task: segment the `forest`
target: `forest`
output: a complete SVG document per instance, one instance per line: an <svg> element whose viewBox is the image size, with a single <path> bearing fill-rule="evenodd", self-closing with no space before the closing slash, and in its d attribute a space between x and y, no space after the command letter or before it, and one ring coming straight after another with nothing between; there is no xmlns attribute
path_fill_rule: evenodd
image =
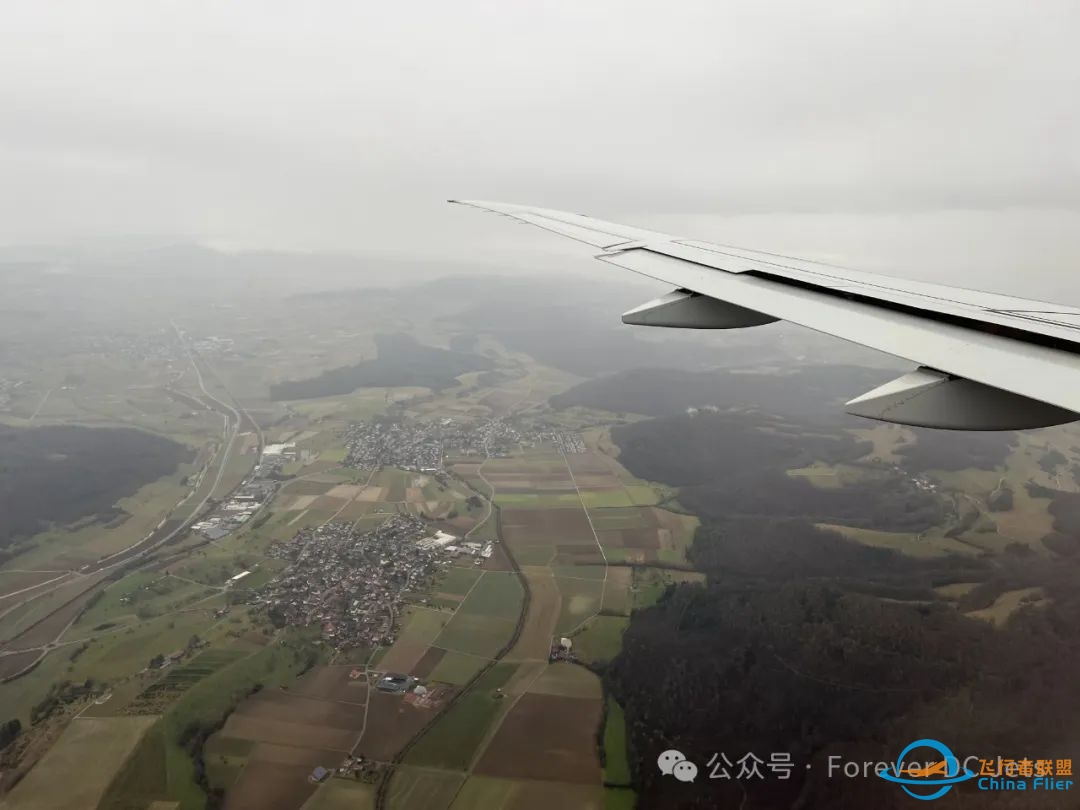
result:
<svg viewBox="0 0 1080 810"><path fill-rule="evenodd" d="M902 491L904 477L836 490L790 489L783 471L813 458L830 464L854 458L865 449L844 434L788 435L745 414L702 414L638 422L613 431L623 462L637 475L680 487L678 501L703 519L690 552L693 565L707 575L705 583L670 586L656 606L634 612L619 655L602 670L606 685L624 709L640 808L879 808L910 807L911 799L884 780L827 778L828 756L861 761L891 761L910 741L928 736L945 741L956 753L1010 757L1072 757L1080 706L1074 675L1080 665L1080 563L1072 558L1036 554L1026 547L992 557L911 558L890 550L865 547L814 525L825 513L877 527L934 523L939 515L935 494ZM771 753L790 754L796 764L792 778L749 781L708 777L713 754L726 754L732 762L750 751L767 762ZM1003 592L1039 586L1045 598L1024 605L1001 627L962 614L990 606ZM659 753L674 747L697 763L701 774L692 786L661 776L655 764ZM1036 490L1031 494L1050 498L1058 536L1076 536L1079 496ZM993 464L1008 435L997 442L976 440L975 464ZM971 809L986 807L986 793L956 789L951 805ZM1035 805L1022 795L995 799L993 807L1065 807L1042 798ZM968 582L972 589L951 603L934 588ZM915 444L936 440L937 432L919 432Z"/></svg>
<svg viewBox="0 0 1080 810"><path fill-rule="evenodd" d="M377 356L373 359L326 371L313 378L280 382L270 386L271 399L278 400L314 398L347 394L361 387L419 386L438 390L451 386L458 375L473 371L487 371L495 366L490 359L481 355L426 346L406 334L376 335Z"/></svg>
<svg viewBox="0 0 1080 810"><path fill-rule="evenodd" d="M612 431L612 438L621 448L620 461L638 477L680 487L679 502L691 512L705 519L726 519L734 516L801 517L813 522L834 523L896 531L922 531L942 522L945 510L937 496L918 489L907 476L890 469L870 469L859 481L837 489L822 489L801 478L787 475L785 470L807 466L816 461L831 464L858 459L870 452L871 444L856 441L851 434L838 429L827 433L817 426L814 431L780 422L763 414L703 412L673 416L619 426Z"/></svg>
<svg viewBox="0 0 1080 810"><path fill-rule="evenodd" d="M183 445L153 434L128 428L92 428L63 425L32 428L14 428L0 425L0 541L1 548L17 539L35 534L53 525L65 525L85 516L110 514L117 500L133 494L142 486L174 472L180 463L193 460L193 451Z"/></svg>
<svg viewBox="0 0 1080 810"><path fill-rule="evenodd" d="M904 468L915 473L931 470L995 469L1002 466L1017 442L1016 434L1012 432L988 432L939 430L923 428L912 428L916 440L900 447L897 452L902 458Z"/></svg>
<svg viewBox="0 0 1080 810"><path fill-rule="evenodd" d="M1074 565L1069 572L1072 587L1055 589L1056 598L1048 607L1022 609L1003 629L962 615L945 603L897 603L854 593L832 583L796 577L787 581L721 581L671 588L657 606L635 614L623 641L623 651L604 674L608 685L625 710L632 753L644 808L738 806L742 794L729 783L702 780L691 789L659 778L654 763L659 752L674 747L703 762L717 751L738 757L749 751L767 759L769 751L790 753L799 766L793 780L743 784L749 793L744 808L790 807L801 797L805 807L902 807L907 798L876 779L838 781L826 779L824 764L829 753L873 761L890 760L911 740L929 736L945 740L957 753L1001 752L1004 757L1072 755L1080 703L1073 676L1080 661L1080 608L1075 593L1080 577ZM976 800L956 806L982 807Z"/></svg>
<svg viewBox="0 0 1080 810"><path fill-rule="evenodd" d="M755 409L797 418L800 423L859 424L859 420L843 415L843 401L883 383L891 375L888 371L847 365L814 365L766 373L729 370L689 371L676 368L637 368L584 382L551 399L556 407L582 406L617 412L629 412L658 417L680 414L688 408Z"/></svg>

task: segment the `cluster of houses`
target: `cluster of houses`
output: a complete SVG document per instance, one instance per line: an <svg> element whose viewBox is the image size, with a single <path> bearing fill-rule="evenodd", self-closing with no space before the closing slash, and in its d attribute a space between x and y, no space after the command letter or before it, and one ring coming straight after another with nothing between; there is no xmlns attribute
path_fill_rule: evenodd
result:
<svg viewBox="0 0 1080 810"><path fill-rule="evenodd" d="M346 430L344 438L347 449L344 465L358 469L372 469L387 466L431 474L443 472L446 456L506 457L518 445L534 446L547 441L566 454L584 453L587 449L583 437L578 433L561 431L546 425L533 429L522 429L501 418L478 423L459 422L449 417L431 421L394 421L385 419L351 424Z"/></svg>
<svg viewBox="0 0 1080 810"><path fill-rule="evenodd" d="M345 439L348 452L344 464L359 469L373 469L383 465L427 473L435 473L443 470L445 457L451 454L459 456L504 456L524 438L518 430L500 419L476 424L458 422L450 417L427 422L380 420L353 424L346 430Z"/></svg>
<svg viewBox="0 0 1080 810"><path fill-rule="evenodd" d="M417 542L431 535L424 522L412 515L393 515L374 530L356 533L351 523L334 523L300 530L290 541L270 547L268 554L290 561L291 565L262 590L256 600L288 625L320 626L324 640L336 647L390 645L396 638L396 622L404 607L406 594L427 591L437 572L447 565L450 557L442 544Z"/></svg>
<svg viewBox="0 0 1080 810"><path fill-rule="evenodd" d="M573 454L581 454L587 452L587 447L581 433L558 431L544 431L539 436L540 440L544 441L548 441L563 453L568 455Z"/></svg>

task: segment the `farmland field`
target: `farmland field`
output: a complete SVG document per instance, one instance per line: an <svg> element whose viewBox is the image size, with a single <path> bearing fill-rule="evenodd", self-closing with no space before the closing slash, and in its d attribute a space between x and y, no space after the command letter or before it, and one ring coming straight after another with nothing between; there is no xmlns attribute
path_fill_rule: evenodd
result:
<svg viewBox="0 0 1080 810"><path fill-rule="evenodd" d="M614 699L609 697L607 701L603 740L605 753L604 782L609 785L631 785L631 774L628 760L625 715L622 709Z"/></svg>
<svg viewBox="0 0 1080 810"><path fill-rule="evenodd" d="M395 771L390 787L388 800L391 810L447 810L453 801L465 779L465 773L404 766Z"/></svg>
<svg viewBox="0 0 1080 810"><path fill-rule="evenodd" d="M517 577L510 573L486 572L471 589L468 596L458 609L460 613L516 619L523 596L523 592Z"/></svg>
<svg viewBox="0 0 1080 810"><path fill-rule="evenodd" d="M473 810L478 807L487 810L549 810L554 807L563 810L605 810L604 790L599 786L576 785L552 781L518 780L500 779L483 776L472 776L463 786L450 810Z"/></svg>
<svg viewBox="0 0 1080 810"><path fill-rule="evenodd" d="M107 683L104 698L86 707L80 722L138 721L148 728L98 786L101 810L196 810L207 800L202 788L225 792L224 810L331 810L373 807L374 784L333 779L317 786L307 779L313 766L335 767L349 751L387 763L425 727L390 784L390 807L415 810L482 807L599 809L604 799L595 741L603 702L598 679L581 666L548 663L552 641L601 610L625 613L630 607L630 568L608 573L590 516L605 545L657 554L677 548L650 508L656 493L590 444L585 453L558 450L570 437L531 439L530 416L509 426L523 436L504 456L482 460L474 448L446 461L450 476L387 466L371 471L345 468L349 422L394 409L394 419L452 419L483 424L495 414L539 404L574 378L513 358L494 380L467 374L444 392L399 387L283 404L258 401L244 429L218 495L253 462L259 442L295 445L273 477L279 489L255 520L212 543L196 532L181 537L143 564L119 570L65 637L72 645L52 651L38 666L45 686L63 678ZM458 536L495 541L494 554L479 566L465 553L392 606L394 644L343 647L316 641L320 628L279 627L269 617L259 589L292 563L281 542L334 518L364 530L396 513L414 515ZM56 602L78 593L87 580L61 571L117 543L118 535L79 547L66 536L50 548L60 570L0 571L0 600L63 583L58 592L0 618L0 634L25 632L43 617L31 641L59 631L84 605L56 612ZM238 360L220 365L210 351L198 363L215 394L238 404L247 396L264 396L267 382ZM408 672L422 680L433 698L377 692L368 681L385 671ZM318 351L296 353L279 344L286 369L324 368L343 352L337 336ZM617 625L603 619L574 636L580 661L593 646L609 650L618 644ZM45 694L39 682L22 680L0 686L0 697L13 699L22 718ZM210 441L184 475L201 470L221 440L221 422L207 414L202 428ZM159 491L142 493L166 508L184 476L178 475ZM462 478L484 493L494 485L501 510L488 510ZM530 601L517 645L505 650L524 605L527 582ZM494 338L480 341L498 357L511 356ZM206 781L198 783L194 753L201 746ZM170 370L188 375L174 385L194 384L191 368ZM240 586L228 582L243 570L254 572ZM31 654L2 662L10 667L25 665ZM442 706L472 684L441 716ZM533 740L522 739L523 728L535 728ZM344 338L353 352L363 339ZM178 650L176 663L158 664Z"/></svg>
<svg viewBox="0 0 1080 810"><path fill-rule="evenodd" d="M461 700L451 707L417 743L407 755L406 764L454 769L464 769L469 767L490 725L504 709L507 700L499 691L514 674L515 666L501 663L491 668Z"/></svg>
<svg viewBox="0 0 1080 810"><path fill-rule="evenodd" d="M579 508L503 508L502 513L503 532L507 543L513 547L543 544L560 545L576 544L595 545L595 540L588 519L583 510Z"/></svg>
<svg viewBox="0 0 1080 810"><path fill-rule="evenodd" d="M451 566L437 583L436 591L464 596L482 574L473 567Z"/></svg>
<svg viewBox="0 0 1080 810"><path fill-rule="evenodd" d="M581 625L584 621L599 612L605 584L601 581L577 579L563 577L555 579L561 595L561 609L555 632L562 633L569 632Z"/></svg>
<svg viewBox="0 0 1080 810"><path fill-rule="evenodd" d="M63 571L18 571L14 572L0 571L0 600L20 592L27 594L31 593L30 589L35 589L43 584L54 583L68 574ZM0 601L0 608L8 607L8 602Z"/></svg>
<svg viewBox="0 0 1080 810"><path fill-rule="evenodd" d="M598 615L587 621L582 630L573 636L575 652L588 662L611 661L620 650L622 635L629 623L629 617Z"/></svg>
<svg viewBox="0 0 1080 810"><path fill-rule="evenodd" d="M342 779L330 779L316 790L313 796L303 806L303 810L373 810L375 789L373 785Z"/></svg>
<svg viewBox="0 0 1080 810"><path fill-rule="evenodd" d="M516 619L467 614L459 612L450 621L432 645L448 650L489 658L493 656L510 639L516 623Z"/></svg>
<svg viewBox="0 0 1080 810"><path fill-rule="evenodd" d="M54 810L83 810L97 806L114 774L136 747L140 739L156 721L157 717L127 717L123 718L79 718L73 721L43 759L0 803L3 810L36 810L47 808ZM78 779L70 778L77 773Z"/></svg>
<svg viewBox="0 0 1080 810"><path fill-rule="evenodd" d="M590 699L599 699L602 693L600 680L597 675L584 667L561 662L548 665L529 686L529 692L557 696Z"/></svg>
<svg viewBox="0 0 1080 810"><path fill-rule="evenodd" d="M595 752L595 737L601 714L601 703L596 699L562 697L550 694L528 693L520 699L504 719L490 744L477 764L476 773L488 776L542 780L558 773L559 781L594 785L599 783L601 775Z"/></svg>
<svg viewBox="0 0 1080 810"><path fill-rule="evenodd" d="M433 681L462 685L468 682L486 664L486 660L481 657L450 651L443 655L428 676Z"/></svg>
<svg viewBox="0 0 1080 810"><path fill-rule="evenodd" d="M559 590L555 580L545 568L540 570L545 572L529 572L525 574L531 593L531 598L523 632L517 643L507 656L511 660L545 660L550 650L560 609L561 602Z"/></svg>

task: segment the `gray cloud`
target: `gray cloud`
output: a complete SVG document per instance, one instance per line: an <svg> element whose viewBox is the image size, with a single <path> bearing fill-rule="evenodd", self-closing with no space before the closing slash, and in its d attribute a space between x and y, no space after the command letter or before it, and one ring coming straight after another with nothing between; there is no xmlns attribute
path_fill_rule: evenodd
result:
<svg viewBox="0 0 1080 810"><path fill-rule="evenodd" d="M911 218L940 244L949 243L948 215L928 226L927 214L953 210L982 211L983 233L1000 239L1002 217L1060 238L1059 258L1080 255L1068 232L1080 207L1080 58L1075 54L1080 6L1070 0L894 3L714 2L431 2L101 2L6 5L0 48L0 243L122 233L181 232L227 244L321 248L482 249L501 254L548 249L549 242L475 221L441 204L448 195L531 202L646 223L655 219L739 233L751 216L769 220L761 247L792 240L818 251L816 233L848 233L840 252L859 256L853 221L869 232L868 261L884 260L892 236L874 237L895 214ZM971 257L952 245L960 266Z"/></svg>

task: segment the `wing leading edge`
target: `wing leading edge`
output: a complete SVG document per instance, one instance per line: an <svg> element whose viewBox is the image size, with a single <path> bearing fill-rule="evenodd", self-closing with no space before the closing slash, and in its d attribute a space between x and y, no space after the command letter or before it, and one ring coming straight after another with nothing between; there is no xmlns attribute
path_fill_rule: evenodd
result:
<svg viewBox="0 0 1080 810"><path fill-rule="evenodd" d="M989 430L1041 427L1080 419L1080 309L952 287L909 281L775 254L701 242L549 209L475 201L451 201L507 216L602 250L595 258L671 284L675 291L624 314L625 323L692 328L738 328L785 320L912 361L919 367L914 372L848 402L848 412L884 421L950 429Z"/></svg>

